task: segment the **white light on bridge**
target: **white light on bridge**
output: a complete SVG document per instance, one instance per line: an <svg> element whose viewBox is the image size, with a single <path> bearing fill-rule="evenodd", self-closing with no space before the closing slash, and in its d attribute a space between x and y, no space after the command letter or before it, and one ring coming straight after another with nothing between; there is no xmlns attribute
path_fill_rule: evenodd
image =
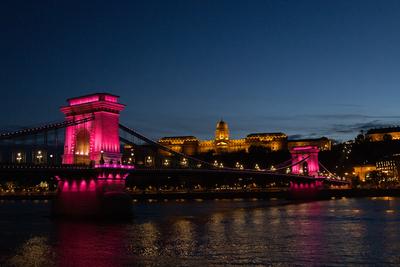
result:
<svg viewBox="0 0 400 267"><path fill-rule="evenodd" d="M163 164L163 165L167 167L168 166L170 165L170 161L168 159L164 159Z"/></svg>
<svg viewBox="0 0 400 267"><path fill-rule="evenodd" d="M186 158L183 158L181 162L181 165L185 167L188 165L188 162Z"/></svg>

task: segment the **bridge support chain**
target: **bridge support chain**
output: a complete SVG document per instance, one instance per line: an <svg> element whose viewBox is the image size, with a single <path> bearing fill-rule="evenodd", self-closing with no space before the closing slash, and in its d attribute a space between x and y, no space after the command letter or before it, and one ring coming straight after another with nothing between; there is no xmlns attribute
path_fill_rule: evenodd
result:
<svg viewBox="0 0 400 267"><path fill-rule="evenodd" d="M91 176L73 177L57 177L58 181L57 197L53 200L52 213L53 217L62 217L84 219L97 218L108 219L122 219L131 217L131 206L132 202L130 197L126 190L125 182L128 175L128 170L121 168L97 167Z"/></svg>

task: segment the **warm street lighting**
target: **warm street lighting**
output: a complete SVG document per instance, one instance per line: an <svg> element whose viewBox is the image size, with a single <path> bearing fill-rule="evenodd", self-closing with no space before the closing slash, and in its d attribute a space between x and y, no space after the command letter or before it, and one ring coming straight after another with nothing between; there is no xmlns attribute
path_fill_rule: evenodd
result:
<svg viewBox="0 0 400 267"><path fill-rule="evenodd" d="M146 159L146 164L148 165L152 165L153 161L151 156L147 156Z"/></svg>
<svg viewBox="0 0 400 267"><path fill-rule="evenodd" d="M39 163L41 163L43 157L42 153L43 152L39 150L37 153L36 157Z"/></svg>
<svg viewBox="0 0 400 267"><path fill-rule="evenodd" d="M181 162L181 165L185 167L188 165L188 162L186 158L183 158Z"/></svg>
<svg viewBox="0 0 400 267"><path fill-rule="evenodd" d="M19 152L18 151L16 159L18 163L21 163L22 159L22 154L23 153Z"/></svg>
<svg viewBox="0 0 400 267"><path fill-rule="evenodd" d="M216 159L213 164L215 166L213 167L218 167L218 161Z"/></svg>
<svg viewBox="0 0 400 267"><path fill-rule="evenodd" d="M163 167L164 166L168 167L170 164L170 160L168 159L164 159L163 163Z"/></svg>

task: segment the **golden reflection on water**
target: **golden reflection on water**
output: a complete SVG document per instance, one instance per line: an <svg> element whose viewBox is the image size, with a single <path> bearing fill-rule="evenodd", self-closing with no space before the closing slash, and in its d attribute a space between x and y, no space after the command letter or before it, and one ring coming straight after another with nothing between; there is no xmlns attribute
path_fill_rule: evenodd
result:
<svg viewBox="0 0 400 267"><path fill-rule="evenodd" d="M177 221L173 224L173 229L174 229L173 233L172 238L175 242L174 243L174 249L177 255L181 255L186 256L190 255L194 250L195 246L195 243L193 229L193 223L187 220L182 219Z"/></svg>
<svg viewBox="0 0 400 267"><path fill-rule="evenodd" d="M53 254L51 248L48 244L47 238L37 236L39 237L33 237L29 239L16 251L16 255L10 258L9 263L10 266L23 267L42 267L50 266L54 265L54 252Z"/></svg>
<svg viewBox="0 0 400 267"><path fill-rule="evenodd" d="M140 247L141 249L140 254L146 256L153 256L158 255L159 251L159 248L157 242L159 239L159 235L160 235L159 231L154 223L149 222L139 225L137 230L138 232L134 234L140 235L139 242L141 242ZM137 244L133 244L134 247Z"/></svg>
<svg viewBox="0 0 400 267"><path fill-rule="evenodd" d="M375 200L379 200L392 201L396 199L396 198L388 196L384 196L382 197L371 197L368 199Z"/></svg>
<svg viewBox="0 0 400 267"><path fill-rule="evenodd" d="M113 259L101 266L167 265L171 266L228 265L233 264L245 266L252 265L272 265L291 266L295 264L306 266L364 265L369 262L376 263L387 260L391 263L400 263L398 256L400 250L399 199L382 198L383 202L367 199L356 200L350 198L345 200L327 201L285 205L270 207L268 202L258 201L212 201L176 203L175 200L165 203L161 201L151 204L135 204L136 216L131 222L114 225L104 225L96 223L83 225L61 224L57 230L56 240L40 237L28 238L9 259L10 266L50 266L74 258L83 267L97 266L105 259Z"/></svg>
<svg viewBox="0 0 400 267"><path fill-rule="evenodd" d="M264 222L263 218L263 214L262 210L258 208L259 209L253 209L251 213L251 222L257 227L262 226L263 222Z"/></svg>
<svg viewBox="0 0 400 267"><path fill-rule="evenodd" d="M245 217L246 213L245 209L235 209L232 214L232 218L234 227L241 229L240 228L244 226L245 221Z"/></svg>

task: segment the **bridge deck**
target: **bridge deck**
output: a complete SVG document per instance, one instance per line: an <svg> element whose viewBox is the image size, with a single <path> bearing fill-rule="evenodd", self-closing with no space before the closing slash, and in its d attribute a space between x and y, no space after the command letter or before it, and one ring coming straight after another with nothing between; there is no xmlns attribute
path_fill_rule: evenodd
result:
<svg viewBox="0 0 400 267"><path fill-rule="evenodd" d="M121 171L128 174L132 177L139 176L143 176L156 177L154 176L194 175L225 176L230 175L240 177L265 177L272 180L279 179L284 181L303 182L309 183L316 181L322 181L331 184L344 185L349 183L347 181L335 180L326 178L305 176L293 174L284 174L264 171L250 170L220 169L197 169L185 168L179 169L157 168L142 169L138 168L132 169L104 168L94 168L89 166L65 165L50 166L44 165L0 165L0 174L37 174L60 175L58 176L67 175L93 176L96 174L105 170L108 171Z"/></svg>

